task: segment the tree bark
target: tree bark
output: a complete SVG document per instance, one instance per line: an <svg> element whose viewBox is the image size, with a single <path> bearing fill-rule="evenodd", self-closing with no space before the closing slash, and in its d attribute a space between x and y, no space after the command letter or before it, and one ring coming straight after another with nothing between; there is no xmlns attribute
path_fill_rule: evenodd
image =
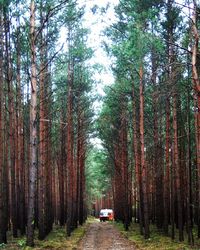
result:
<svg viewBox="0 0 200 250"><path fill-rule="evenodd" d="M165 137L166 135L165 144L165 167L164 184L164 231L167 235L168 233L168 228L170 212L170 102L169 98L167 98L166 103L166 130Z"/></svg>
<svg viewBox="0 0 200 250"><path fill-rule="evenodd" d="M58 165L58 169L59 185L59 202L60 206L59 213L59 221L61 226L63 226L65 224L66 216L66 198L67 198L65 194L66 194L66 190L65 189L67 181L66 180L66 170L65 166L66 162L66 158L65 145L66 139L64 125L61 121L60 134L60 139L61 143L60 144L60 157ZM61 120L65 120L63 119L64 110L62 110L61 117Z"/></svg>
<svg viewBox="0 0 200 250"><path fill-rule="evenodd" d="M38 221L39 233L38 237L41 241L42 240L44 239L46 235L45 228L46 220L45 222L46 214L46 206L45 202L46 198L46 179L47 157L47 149L48 145L46 145L47 136L46 132L47 132L46 126L47 122L45 122L46 115L45 112L45 105L46 101L45 96L45 72L44 67L45 69L44 56L45 56L44 45L43 35L41 32L41 40L40 61L40 111L39 115L40 119L39 124L39 154L38 175ZM41 24L43 20L41 16Z"/></svg>
<svg viewBox="0 0 200 250"><path fill-rule="evenodd" d="M198 66L198 62L197 62L199 55L199 34L197 26L198 22L197 5L197 4L196 0L193 0L193 5L192 26L192 31L194 38L192 50L192 76L194 92L194 96L196 104L195 117L195 125L196 135L195 133L196 141L196 158L197 162L198 182L198 236L200 239L200 84Z"/></svg>
<svg viewBox="0 0 200 250"><path fill-rule="evenodd" d="M74 186L73 179L73 170L74 172L73 165L73 102L72 83L72 71L71 66L69 61L68 70L68 91L67 110L67 143L66 147L67 153L66 151L67 159L67 208L67 235L69 236L71 235L73 219L73 195L74 189L73 184Z"/></svg>
<svg viewBox="0 0 200 250"><path fill-rule="evenodd" d="M149 228L149 218L148 203L147 184L147 172L145 160L145 156L144 137L144 95L143 76L143 67L141 64L139 73L140 75L140 142L141 162L141 167L142 179L143 199L144 219L144 235L145 239L148 239L150 237Z"/></svg>
<svg viewBox="0 0 200 250"><path fill-rule="evenodd" d="M24 158L24 150L23 143L24 139L23 120L22 103L23 97L21 87L21 46L20 41L21 43L20 34L20 17L18 17L17 20L18 27L17 28L17 75L16 88L17 92L16 103L16 113L17 129L16 134L17 132L17 149L16 156L17 160L16 164L16 168L18 172L18 179L17 184L18 182L17 190L18 196L19 222L19 226L21 234L22 235L26 234L25 233L25 192L24 181L25 177Z"/></svg>
<svg viewBox="0 0 200 250"><path fill-rule="evenodd" d="M190 111L190 97L189 88L188 91L187 110L187 158L186 169L187 185L187 189L186 191L187 195L186 199L187 217L187 225L188 239L188 243L192 245L194 244L193 232L192 231L192 171L191 152L191 130Z"/></svg>
<svg viewBox="0 0 200 250"><path fill-rule="evenodd" d="M178 141L178 133L177 114L177 94L175 89L173 96L173 133L174 137L173 138L174 144L173 142L174 148L174 163L175 181L177 194L178 218L179 237L179 240L182 241L184 240L183 231L183 210L181 196L181 187L180 164L179 160Z"/></svg>
<svg viewBox="0 0 200 250"><path fill-rule="evenodd" d="M36 63L36 59L35 36L35 1L31 0L30 11L30 31L31 53L31 92L30 115L30 157L29 180L29 186L28 207L28 211L27 234L27 245L32 247L33 245L34 247L34 226L35 220L34 222L35 208L34 210L35 202L36 185L37 173L37 123L36 119L37 109L37 82Z"/></svg>
<svg viewBox="0 0 200 250"><path fill-rule="evenodd" d="M5 37L5 52L6 58L5 62L6 66L6 78L8 93L8 103L9 123L9 127L8 131L9 139L9 152L10 158L8 162L9 167L11 176L11 215L12 227L13 237L17 237L17 228L18 224L17 209L17 202L16 181L16 176L17 172L15 167L16 159L15 157L16 153L16 139L15 122L14 103L13 82L13 76L11 60L11 54L10 33L10 22L9 18L8 9L7 11L8 6L4 6L4 15Z"/></svg>
<svg viewBox="0 0 200 250"><path fill-rule="evenodd" d="M2 37L3 32L2 30L3 24L2 15L3 17L2 5L0 5L0 143L1 141L0 146L0 244L3 243L7 243L7 238L6 234L7 228L6 230L5 215L4 195L3 193L4 189L4 183L6 180L4 173L3 175L4 169L3 165L4 163L4 154L3 145L4 133L3 135L4 127L3 122L4 118L3 115L4 111L3 98L3 81L4 83L3 74L3 49L4 51L3 44L3 35Z"/></svg>
<svg viewBox="0 0 200 250"><path fill-rule="evenodd" d="M135 168L135 173L136 197L136 209L138 210L139 218L140 229L140 233L143 234L143 225L142 206L142 191L141 178L140 159L140 151L138 148L138 146L140 143L138 139L138 129L136 113L136 99L134 83L133 84L132 94L133 100L133 140L134 150Z"/></svg>

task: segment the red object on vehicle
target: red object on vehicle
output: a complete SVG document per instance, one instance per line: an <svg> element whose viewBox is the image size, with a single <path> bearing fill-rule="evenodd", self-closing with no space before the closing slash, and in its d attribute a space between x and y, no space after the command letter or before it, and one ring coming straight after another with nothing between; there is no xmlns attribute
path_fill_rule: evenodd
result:
<svg viewBox="0 0 200 250"><path fill-rule="evenodd" d="M99 218L101 222L104 221L113 221L114 217L114 214L112 209L101 209L100 211Z"/></svg>

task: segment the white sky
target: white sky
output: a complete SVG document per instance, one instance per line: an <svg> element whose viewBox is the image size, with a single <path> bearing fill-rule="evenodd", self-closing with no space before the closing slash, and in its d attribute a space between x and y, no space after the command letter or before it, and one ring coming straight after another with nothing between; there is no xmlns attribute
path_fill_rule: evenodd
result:
<svg viewBox="0 0 200 250"><path fill-rule="evenodd" d="M95 79L96 83L96 89L94 89L94 94L97 94L101 96L105 94L103 90L105 86L114 83L114 78L110 69L111 60L106 54L102 47L102 41L106 39L102 32L115 21L114 6L118 4L120 0L78 0L79 6L85 6L85 14L84 18L83 27L87 28L91 31L88 37L88 47L90 47L94 50L94 54L91 60L88 62L90 65L99 64L104 67L100 74L96 71L95 75L93 75L93 79ZM60 31L60 42L59 40L60 45L66 41L66 28L62 27ZM97 116L98 116L98 112L101 108L102 103L98 101L95 101L93 107ZM98 147L102 147L101 144L101 140L97 138L92 138L91 142ZM109 3L109 7L105 14L101 14L100 8L106 8ZM95 14L92 12L92 8L97 5L98 9ZM64 48L65 50L65 45Z"/></svg>
<svg viewBox="0 0 200 250"><path fill-rule="evenodd" d="M109 69L110 65L110 58L108 58L105 52L101 46L102 46L102 41L106 38L102 36L102 34L103 30L111 24L111 23L115 21L114 10L114 6L118 4L119 0L92 0L88 1L79 1L84 4L86 4L86 10L84 26L92 31L91 32L88 41L88 45L93 48L95 52L93 57L90 61L91 64L99 63L100 64L104 67L104 70L100 73L96 72L95 76L94 77L98 83L97 86L97 91L100 95L104 94L103 90L104 86L110 84L114 82L114 79L112 73ZM93 14L91 9L96 5L100 8L106 8L107 4L109 4L110 5L107 11L104 15L100 14L100 10L98 11L97 9L97 13Z"/></svg>
<svg viewBox="0 0 200 250"><path fill-rule="evenodd" d="M97 83L97 88L95 91L100 95L104 95L103 89L106 85L113 84L114 80L112 73L110 69L111 59L107 57L106 53L102 47L102 41L107 38L102 34L106 27L110 26L115 20L114 10L114 6L118 4L120 0L79 0L78 2L80 7L85 5L85 9L84 22L82 23L84 27L89 29L90 33L88 37L88 47L90 47L94 50L94 54L92 58L88 63L91 65L98 64L102 65L104 70L99 73L97 71L93 77ZM66 28L62 27L60 31L60 39L59 43L60 45L66 41ZM109 3L109 7L104 15L100 13L100 8L105 8ZM95 14L93 14L92 9L94 6L98 6L99 8ZM99 110L100 106L99 103L95 103L95 109ZM64 49L66 49L68 45L64 45Z"/></svg>
<svg viewBox="0 0 200 250"><path fill-rule="evenodd" d="M102 34L103 30L110 25L115 21L114 10L114 6L118 4L119 0L92 0L85 2L86 6L86 10L84 26L91 30L88 40L88 44L95 52L93 58L88 62L92 65L97 63L102 65L104 69L100 73L96 72L94 78L97 82L97 89L93 90L100 95L105 95L103 90L105 86L113 83L114 79L112 73L110 69L110 58L108 58L105 52L102 47L102 42L105 38ZM91 9L96 5L100 8L106 8L107 4L109 4L109 8L105 14L100 14L100 10L97 10L97 13L93 14ZM98 138L94 138L90 140L92 144L99 148L102 148L101 144L101 140ZM101 107L101 103L97 100L94 104L94 109L97 115Z"/></svg>

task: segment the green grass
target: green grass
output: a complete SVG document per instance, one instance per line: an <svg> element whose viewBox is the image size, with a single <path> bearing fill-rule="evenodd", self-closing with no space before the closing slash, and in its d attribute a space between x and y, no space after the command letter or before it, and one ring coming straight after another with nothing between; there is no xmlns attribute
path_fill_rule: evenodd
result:
<svg viewBox="0 0 200 250"><path fill-rule="evenodd" d="M26 238L24 237L19 238L15 239L11 237L9 237L8 242L10 242L6 245L0 245L0 250L2 249L11 250L19 250L21 249L26 250L30 250L34 249L38 250L45 249L49 250L53 249L66 250L64 249L70 250L74 250L76 249L79 242L83 237L89 224L93 222L95 220L92 218L88 218L87 222L82 226L80 226L72 232L71 236L70 237L66 237L66 228L64 227L54 226L54 228L50 234L43 241L39 241L36 237L35 242L35 246L34 248L28 247L26 245ZM36 234L37 236L37 231Z"/></svg>
<svg viewBox="0 0 200 250"><path fill-rule="evenodd" d="M180 242L179 243L178 238L172 241L171 238L166 236L157 230L155 226L151 226L150 229L151 233L149 239L145 240L143 236L140 234L139 225L135 223L131 224L129 231L125 231L122 223L115 223L115 225L118 229L119 231L125 235L125 237L134 242L138 248L138 249L145 250L188 250L192 249L196 250L200 250L200 240L199 240L195 237L195 233L194 232L195 242L194 246L190 246L187 242L187 235L185 235L185 240L184 242Z"/></svg>

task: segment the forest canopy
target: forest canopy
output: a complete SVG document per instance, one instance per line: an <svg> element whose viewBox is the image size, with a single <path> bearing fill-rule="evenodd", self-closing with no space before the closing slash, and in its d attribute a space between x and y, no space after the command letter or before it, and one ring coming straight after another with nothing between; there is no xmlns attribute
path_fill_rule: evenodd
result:
<svg viewBox="0 0 200 250"><path fill-rule="evenodd" d="M66 228L66 236L70 236L73 230L84 223L90 214L97 216L101 208L113 208L115 220L123 223L125 230L129 230L132 222L139 223L140 231L146 240L151 237L150 225L154 224L161 233L183 241L186 233L190 244L194 244L195 234L200 238L200 53L199 37L200 29L200 6L197 0L121 0L115 5L113 19L100 35L105 38L101 45L107 54L114 80L113 84L108 81L105 88L103 97L98 96L98 88L101 83L95 77L96 72L101 73L104 66L90 63L95 54L94 45L88 38L91 30L84 25L87 3L73 0L36 0L25 1L15 0L0 0L0 244L8 242L9 232L15 238L27 234L27 246L34 246L34 239L44 240L56 224ZM93 16L100 15L102 22L106 22L105 16L110 7L109 3L101 8L94 4L90 11ZM101 146L94 143L101 140ZM100 111L94 109L96 103Z"/></svg>

